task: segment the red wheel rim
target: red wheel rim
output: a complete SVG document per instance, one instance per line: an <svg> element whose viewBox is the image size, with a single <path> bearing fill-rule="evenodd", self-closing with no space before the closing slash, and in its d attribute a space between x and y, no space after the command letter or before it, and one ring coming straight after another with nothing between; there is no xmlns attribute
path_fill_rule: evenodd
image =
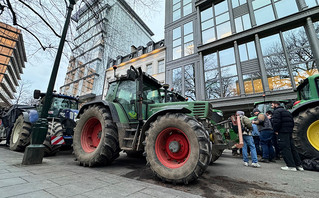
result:
<svg viewBox="0 0 319 198"><path fill-rule="evenodd" d="M161 163L165 166L173 169L178 168L184 165L187 161L189 157L191 149L190 146L189 141L187 137L183 131L179 129L172 127L170 127L166 129L162 131L161 131L156 140L155 145L155 151L158 158Z"/></svg>
<svg viewBox="0 0 319 198"><path fill-rule="evenodd" d="M102 133L102 129L100 121L95 117L88 119L87 121L84 125L81 136L81 144L84 151L88 153L93 152L97 147L99 145Z"/></svg>

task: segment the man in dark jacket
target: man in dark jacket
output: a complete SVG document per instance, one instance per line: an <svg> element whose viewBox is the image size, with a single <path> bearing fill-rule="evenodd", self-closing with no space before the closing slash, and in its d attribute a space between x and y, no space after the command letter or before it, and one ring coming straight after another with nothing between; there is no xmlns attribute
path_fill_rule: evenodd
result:
<svg viewBox="0 0 319 198"><path fill-rule="evenodd" d="M274 132L270 121L266 115L260 112L261 111L257 108L256 107L253 111L253 114L257 117L251 122L254 124L256 124L260 133L260 142L262 149L262 159L258 160L261 162L269 163L270 162L275 162L274 157L274 151L273 146L271 141L273 137Z"/></svg>
<svg viewBox="0 0 319 198"><path fill-rule="evenodd" d="M293 143L292 136L293 129L294 125L293 117L291 113L283 108L278 101L274 101L273 103L272 101L272 107L274 110L272 119L273 121L273 128L275 133L278 134L278 143L284 160L286 164L286 166L280 168L283 170L297 171L298 170L303 171L304 169L302 167L300 158L298 153Z"/></svg>

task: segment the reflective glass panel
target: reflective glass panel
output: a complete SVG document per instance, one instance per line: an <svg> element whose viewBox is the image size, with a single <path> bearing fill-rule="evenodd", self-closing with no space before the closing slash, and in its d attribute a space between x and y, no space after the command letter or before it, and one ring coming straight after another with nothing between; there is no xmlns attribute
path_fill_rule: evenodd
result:
<svg viewBox="0 0 319 198"><path fill-rule="evenodd" d="M281 67L283 68L278 68L266 71L268 78L269 89L272 90L279 90L290 89L291 87L291 82L288 71L286 67Z"/></svg>
<svg viewBox="0 0 319 198"><path fill-rule="evenodd" d="M234 76L238 75L237 74L237 70L236 65L230 65L232 66L222 67L221 70L221 74L222 78Z"/></svg>
<svg viewBox="0 0 319 198"><path fill-rule="evenodd" d="M253 59L257 58L256 50L254 41L247 43L247 47L249 56L249 59Z"/></svg>
<svg viewBox="0 0 319 198"><path fill-rule="evenodd" d="M190 43L185 43L184 46L184 54L185 56L190 55L194 53L194 46L193 42L188 42Z"/></svg>
<svg viewBox="0 0 319 198"><path fill-rule="evenodd" d="M220 98L221 96L221 88L220 81L218 80L206 80L205 83L207 98L209 99L213 99ZM206 77L206 74L205 75Z"/></svg>
<svg viewBox="0 0 319 198"><path fill-rule="evenodd" d="M177 20L181 18L181 9L177 9L177 10L173 12L173 21Z"/></svg>
<svg viewBox="0 0 319 198"><path fill-rule="evenodd" d="M242 18L240 17L236 18L235 19L235 23L236 31L237 33L243 31L243 29Z"/></svg>
<svg viewBox="0 0 319 198"><path fill-rule="evenodd" d="M202 30L206 30L206 29L214 26L214 22L213 19L209 19L211 20L208 20L202 23Z"/></svg>
<svg viewBox="0 0 319 198"><path fill-rule="evenodd" d="M207 55L204 56L204 67L205 71L218 68L217 55L216 51L215 53L214 53Z"/></svg>
<svg viewBox="0 0 319 198"><path fill-rule="evenodd" d="M254 11L255 10L271 3L271 0L253 0L252 3Z"/></svg>
<svg viewBox="0 0 319 198"><path fill-rule="evenodd" d="M178 93L182 94L182 68L175 68L177 69L173 69L173 83L172 81L174 90L175 91Z"/></svg>
<svg viewBox="0 0 319 198"><path fill-rule="evenodd" d="M299 85L300 81L308 77L318 73L318 71L317 69L314 61L310 61L308 62L302 63L294 65L293 66L292 68L293 72L294 79L297 86Z"/></svg>
<svg viewBox="0 0 319 198"><path fill-rule="evenodd" d="M282 0L277 2L276 1L275 5L278 17L281 18L292 14L298 12L298 8L296 4L296 1L286 0Z"/></svg>
<svg viewBox="0 0 319 198"><path fill-rule="evenodd" d="M177 39L177 38L181 37L181 27L177 27L179 28L175 28L173 31L173 40Z"/></svg>
<svg viewBox="0 0 319 198"><path fill-rule="evenodd" d="M186 5L183 7L183 16L185 16L191 13L192 13L192 4L191 3Z"/></svg>
<svg viewBox="0 0 319 198"><path fill-rule="evenodd" d="M184 67L185 73L185 77L184 75L185 81L185 97L188 97L190 101L192 101L196 100L195 93L195 74L193 65L188 65Z"/></svg>
<svg viewBox="0 0 319 198"><path fill-rule="evenodd" d="M201 20L202 22L207 20L208 19L212 18L213 16L212 8L211 7L201 12Z"/></svg>
<svg viewBox="0 0 319 198"><path fill-rule="evenodd" d="M262 47L262 53L264 56L273 54L277 53L281 53L283 52L282 45L280 39L279 34L276 34L274 35L260 39L261 49Z"/></svg>
<svg viewBox="0 0 319 198"><path fill-rule="evenodd" d="M185 5L192 2L192 0L183 0L183 5Z"/></svg>
<svg viewBox="0 0 319 198"><path fill-rule="evenodd" d="M181 38L174 40L173 43L173 47L175 47L179 45L181 45Z"/></svg>
<svg viewBox="0 0 319 198"><path fill-rule="evenodd" d="M181 46L180 46L173 48L173 60L180 58L181 58Z"/></svg>
<svg viewBox="0 0 319 198"><path fill-rule="evenodd" d="M237 77L225 78L227 79L222 79L223 94L223 97L227 97L238 96L239 94L238 77L236 76Z"/></svg>
<svg viewBox="0 0 319 198"><path fill-rule="evenodd" d="M229 20L229 13L227 12L223 14L216 17L216 24L219 24Z"/></svg>
<svg viewBox="0 0 319 198"><path fill-rule="evenodd" d="M208 29L202 32L202 40L203 44L205 44L216 40L214 28L209 28L211 29Z"/></svg>
<svg viewBox="0 0 319 198"><path fill-rule="evenodd" d="M186 43L193 40L193 34L190 34L184 37L184 43Z"/></svg>
<svg viewBox="0 0 319 198"><path fill-rule="evenodd" d="M231 28L229 20L228 22L221 24L217 26L216 25L217 33L217 38L220 39L231 35Z"/></svg>
<svg viewBox="0 0 319 198"><path fill-rule="evenodd" d="M250 29L251 27L251 23L250 19L249 14L246 14L242 16L242 18L244 30Z"/></svg>
<svg viewBox="0 0 319 198"><path fill-rule="evenodd" d="M227 0L223 1L222 2L217 4L214 6L215 16L221 15L220 14L225 12L229 10L228 9Z"/></svg>
<svg viewBox="0 0 319 198"><path fill-rule="evenodd" d="M219 54L220 62L220 66L224 66L228 65L233 64L235 63L235 59L234 50L233 48L228 48L228 49L220 51Z"/></svg>
<svg viewBox="0 0 319 198"><path fill-rule="evenodd" d="M256 20L256 24L259 25L261 25L274 20L275 18L273 10L271 5L264 7L255 11L254 12Z"/></svg>
<svg viewBox="0 0 319 198"><path fill-rule="evenodd" d="M184 25L184 35L186 35L193 32L193 22L190 22Z"/></svg>
<svg viewBox="0 0 319 198"><path fill-rule="evenodd" d="M316 1L317 0L305 0L306 3L309 8L312 7L316 6L317 5L318 5Z"/></svg>
<svg viewBox="0 0 319 198"><path fill-rule="evenodd" d="M244 61L248 60L247 48L246 44L243 44L238 46L239 49L240 61Z"/></svg>

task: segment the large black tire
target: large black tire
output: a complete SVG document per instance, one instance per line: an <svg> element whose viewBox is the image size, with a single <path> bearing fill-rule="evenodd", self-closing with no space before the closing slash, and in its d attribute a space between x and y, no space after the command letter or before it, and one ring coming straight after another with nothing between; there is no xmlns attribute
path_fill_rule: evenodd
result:
<svg viewBox="0 0 319 198"><path fill-rule="evenodd" d="M94 105L84 110L83 114L81 114L74 131L73 146L75 156L80 165L87 166L100 166L109 164L116 159L119 155L120 149L119 150L118 134L116 126L113 122L109 111L107 108L100 106L96 106Z"/></svg>
<svg viewBox="0 0 319 198"><path fill-rule="evenodd" d="M308 110L302 111L298 114L300 115L294 117L295 126L294 127L292 136L294 141L294 143L298 152L302 158L319 158L319 143L318 139L319 123L319 106L315 107L306 109Z"/></svg>
<svg viewBox="0 0 319 198"><path fill-rule="evenodd" d="M20 115L16 120L12 129L12 131L10 139L10 149L14 151L23 151L28 144L30 143L30 139L31 127L30 123L25 122L24 119L23 115Z"/></svg>
<svg viewBox="0 0 319 198"><path fill-rule="evenodd" d="M175 183L188 183L199 178L207 168L211 158L211 153L212 145L209 139L209 135L199 122L192 117L179 113L174 114L172 113L167 113L166 115L158 117L156 121L152 123L149 129L146 133L145 147L147 163L156 176L163 181Z"/></svg>
<svg viewBox="0 0 319 198"><path fill-rule="evenodd" d="M223 135L219 132L214 132L216 133L210 134L214 137L210 139L213 139L213 143L217 145L219 144L223 144L224 142L222 136ZM211 164L217 160L222 154L224 150L225 149L214 149L214 145L211 154L212 152L212 158L210 164Z"/></svg>
<svg viewBox="0 0 319 198"><path fill-rule="evenodd" d="M49 121L48 126L48 132L46 138L43 143L44 147L45 145L44 152L44 156L51 156L56 155L57 151L58 153L62 145L52 145L51 142L51 136L62 136L63 134L63 129L61 123L52 121Z"/></svg>

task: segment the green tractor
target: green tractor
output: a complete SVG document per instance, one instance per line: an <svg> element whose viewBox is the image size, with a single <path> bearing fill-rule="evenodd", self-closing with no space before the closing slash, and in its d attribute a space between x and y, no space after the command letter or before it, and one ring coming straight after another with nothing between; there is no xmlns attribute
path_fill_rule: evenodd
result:
<svg viewBox="0 0 319 198"><path fill-rule="evenodd" d="M203 174L213 158L218 158L213 155L221 155L221 153L212 151L222 150L225 146L220 140L220 134L216 128L211 122L215 114L210 103L206 101L191 101L187 102L183 97L173 92L168 91L168 85L160 85L156 79L142 72L141 68L135 69L132 65L125 76L117 77L115 81L109 83L108 91L104 100L90 102L84 105L79 112L79 119L75 128L73 144L74 153L78 162L84 166L95 166L108 165L118 157L120 151L135 153L143 152L146 157L147 163L156 176L165 182L178 183L188 183L199 178L199 176ZM210 141L210 134L213 140L214 141Z"/></svg>
<svg viewBox="0 0 319 198"><path fill-rule="evenodd" d="M291 111L293 115L295 124L293 131L293 139L296 147L298 151L302 158L319 158L319 74L311 76L301 82L297 89L297 98Z"/></svg>

